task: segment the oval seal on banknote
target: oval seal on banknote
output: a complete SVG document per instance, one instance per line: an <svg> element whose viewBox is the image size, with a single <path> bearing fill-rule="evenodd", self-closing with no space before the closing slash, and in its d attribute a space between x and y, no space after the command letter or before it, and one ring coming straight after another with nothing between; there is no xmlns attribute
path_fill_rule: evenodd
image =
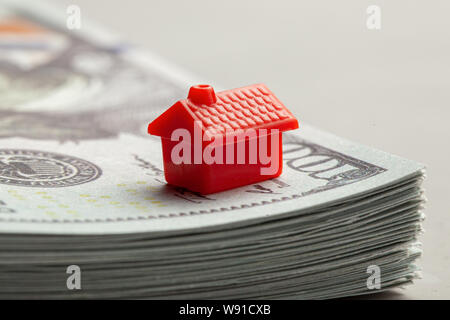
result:
<svg viewBox="0 0 450 320"><path fill-rule="evenodd" d="M0 149L0 184L12 185L30 187L64 187L77 185L89 182L94 180L101 176L101 169L94 164L85 160L71 156L49 152L33 150L5 149Z"/></svg>

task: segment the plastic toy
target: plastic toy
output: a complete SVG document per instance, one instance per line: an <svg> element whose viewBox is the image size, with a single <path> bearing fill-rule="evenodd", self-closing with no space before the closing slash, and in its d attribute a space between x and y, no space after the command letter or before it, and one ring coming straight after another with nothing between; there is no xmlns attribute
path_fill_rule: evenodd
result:
<svg viewBox="0 0 450 320"><path fill-rule="evenodd" d="M264 84L258 84L216 93L210 85L197 85L190 88L188 98L177 102L148 125L148 134L161 136L165 177L169 184L182 187L203 194L209 194L258 182L279 176L282 171L282 136L281 132L298 128L298 121Z"/></svg>

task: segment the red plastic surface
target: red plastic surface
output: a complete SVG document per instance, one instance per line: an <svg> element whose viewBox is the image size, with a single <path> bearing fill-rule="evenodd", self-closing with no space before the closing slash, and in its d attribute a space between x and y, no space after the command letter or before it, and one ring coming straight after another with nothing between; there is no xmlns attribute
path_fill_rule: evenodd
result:
<svg viewBox="0 0 450 320"><path fill-rule="evenodd" d="M258 132L255 139L260 143L265 142L270 150L271 145L270 132L269 137L260 135L258 129L276 129L281 132L298 128L298 121L264 84L258 84L216 93L210 85L199 85L191 87L187 99L179 101L148 125L148 133L162 138L162 143L165 178L168 183L204 194L208 194L262 181L279 176L282 171L282 136L280 132L276 151L268 154L272 162L276 161L279 165L278 170L272 174L261 175L261 168L268 167L259 162L251 164L249 152L249 138L245 142L245 164L238 164L236 139L234 149L234 163L216 163L208 164L203 161L199 163L185 163L175 164L171 158L172 150L180 141L171 141L171 136L174 130L182 128L190 132L191 136L194 136L194 123L201 122L203 133L212 131L216 135L223 136L223 144L225 144L225 136L238 129L253 129ZM211 141L201 141L202 152ZM195 152L194 143L191 143L191 156Z"/></svg>

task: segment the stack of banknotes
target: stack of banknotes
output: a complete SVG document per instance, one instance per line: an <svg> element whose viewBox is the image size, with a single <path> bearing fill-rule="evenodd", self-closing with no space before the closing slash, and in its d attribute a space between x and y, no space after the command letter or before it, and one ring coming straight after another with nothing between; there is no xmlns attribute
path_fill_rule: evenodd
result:
<svg viewBox="0 0 450 320"><path fill-rule="evenodd" d="M324 299L373 293L410 284L420 273L415 263L422 253L417 239L420 234L424 199L421 186L425 168L420 164L342 139L300 122L301 129L283 136L283 173L279 178L211 195L203 195L167 185L164 179L160 141L146 134L147 124L176 101L185 97L193 80L153 56L126 46L109 34L83 21L83 28L75 31L67 27L65 11L15 1L0 7L0 298L51 298L253 299L266 298ZM295 114L296 106L288 106Z"/></svg>

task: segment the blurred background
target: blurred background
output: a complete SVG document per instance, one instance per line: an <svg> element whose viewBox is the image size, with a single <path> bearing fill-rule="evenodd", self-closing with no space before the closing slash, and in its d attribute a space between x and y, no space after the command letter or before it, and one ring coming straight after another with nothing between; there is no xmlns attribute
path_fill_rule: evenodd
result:
<svg viewBox="0 0 450 320"><path fill-rule="evenodd" d="M449 167L450 65L450 2L445 0L422 1L414 0L281 1L253 0L200 1L129 0L125 1L50 0L55 6L64 7L73 4L80 6L82 19L92 20L119 34L127 41L156 53L176 65L221 88L232 88L260 82L266 83L299 119L343 137L426 164L428 176L425 186L428 199L425 226L426 232L423 237L424 255L420 264L423 268L423 278L407 290L382 294L381 298L450 298L449 253L450 222L448 204L450 171ZM379 29L368 29L373 15L366 10L372 5L378 6L380 12Z"/></svg>

